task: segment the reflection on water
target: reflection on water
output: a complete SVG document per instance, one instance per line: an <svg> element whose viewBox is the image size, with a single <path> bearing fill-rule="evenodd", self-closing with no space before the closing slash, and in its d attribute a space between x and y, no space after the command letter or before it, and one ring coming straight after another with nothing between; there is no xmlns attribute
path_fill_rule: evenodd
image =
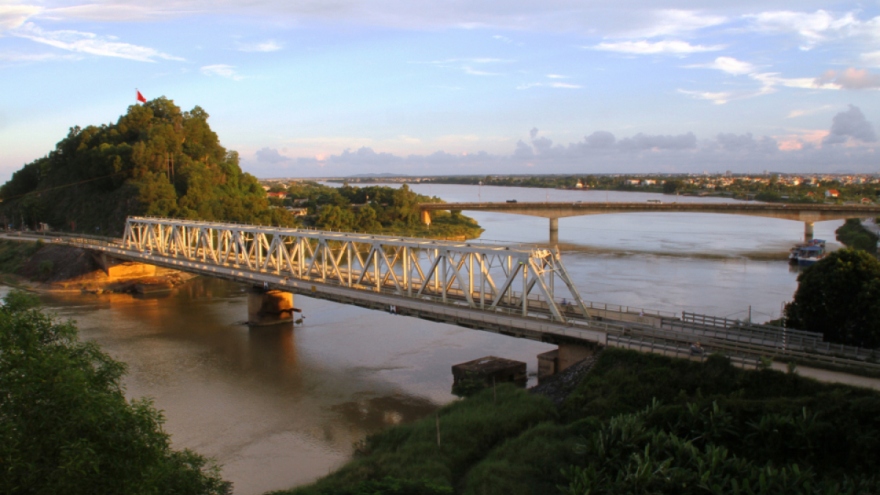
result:
<svg viewBox="0 0 880 495"><path fill-rule="evenodd" d="M247 328L245 286L219 280L197 278L160 297L132 297L128 295L47 295L44 302L61 317L77 320L82 338L100 343L108 353L130 366L125 382L129 397L151 396L167 418L165 427L177 448L188 447L218 460L237 494L253 494L309 482L345 462L355 441L388 425L420 418L452 399L450 366L489 355L524 361L534 374L537 355L553 346L297 296L295 301L305 317L305 325ZM684 311L763 321L778 317L783 302L792 299L798 271L782 259L791 245L802 238L803 224L773 219L699 214L628 214L561 218L558 233L566 265L586 300L679 313ZM549 227L546 219L491 213L473 214L485 229L484 238L511 242L546 243ZM468 186L414 185L413 190L453 201L544 200L546 190ZM663 195L596 191L551 191L555 200L614 201L669 200ZM816 237L832 239L839 222L816 222ZM676 198L683 202L701 198Z"/></svg>

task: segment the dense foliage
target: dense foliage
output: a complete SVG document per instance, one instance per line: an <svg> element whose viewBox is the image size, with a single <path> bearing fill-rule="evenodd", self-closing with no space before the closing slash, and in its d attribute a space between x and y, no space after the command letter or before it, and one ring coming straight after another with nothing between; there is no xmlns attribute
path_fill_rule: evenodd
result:
<svg viewBox="0 0 880 495"><path fill-rule="evenodd" d="M438 203L443 200L415 193L405 184L399 188L384 186L352 187L346 184L339 188L335 188L311 182L299 182L289 186L287 201L293 204L304 204L312 215L310 223L318 229L340 231L352 231L426 237L458 237L471 238L478 237L482 230L474 220L458 212L432 211L432 225L426 226L421 222L419 204L427 202Z"/></svg>
<svg viewBox="0 0 880 495"><path fill-rule="evenodd" d="M872 254L876 254L877 248L878 236L865 228L862 224L860 219L854 218L852 219L847 219L845 223L835 231L837 240L846 246L854 249L866 251Z"/></svg>
<svg viewBox="0 0 880 495"><path fill-rule="evenodd" d="M208 114L198 106L184 113L170 100L163 97L130 108L115 124L71 128L69 134L46 156L24 166L0 190L5 223L20 227L46 223L56 229L120 234L127 215L149 215L208 220L226 220L253 223L290 225L293 221L284 211L269 209L265 192L254 177L240 170L237 153L225 150L208 124Z"/></svg>
<svg viewBox="0 0 880 495"><path fill-rule="evenodd" d="M880 485L875 467L880 460L880 396L874 391L821 383L772 370L746 371L733 367L724 357L712 356L703 363L608 348L558 411L542 398L508 386L498 388L496 400L491 389L439 410L441 444L437 446L435 417L394 428L367 439L355 460L316 484L288 492L303 495L341 492L388 477L447 487L457 493L472 495L591 494L794 494L877 493Z"/></svg>
<svg viewBox="0 0 880 495"><path fill-rule="evenodd" d="M229 485L221 480L215 467L210 467L204 458L189 450L175 451L171 449L169 436L161 430L162 416L147 400L126 401L120 381L126 367L102 352L95 344L81 342L72 323L59 323L33 308L33 298L13 291L6 297L0 314L0 493L13 494L221 494L229 492Z"/></svg>
<svg viewBox="0 0 880 495"><path fill-rule="evenodd" d="M864 347L875 348L880 346L880 261L866 252L852 249L842 249L830 254L798 275L798 287L793 300L786 308L787 323L791 327L823 333L826 341Z"/></svg>

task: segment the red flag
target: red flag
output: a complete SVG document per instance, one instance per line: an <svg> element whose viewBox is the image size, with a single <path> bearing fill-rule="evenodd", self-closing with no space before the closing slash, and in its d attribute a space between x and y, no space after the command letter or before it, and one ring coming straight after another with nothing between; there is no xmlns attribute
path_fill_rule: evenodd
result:
<svg viewBox="0 0 880 495"><path fill-rule="evenodd" d="M136 90L137 94L136 97L137 101L144 103L148 102L147 101L145 97L141 94L139 90Z"/></svg>

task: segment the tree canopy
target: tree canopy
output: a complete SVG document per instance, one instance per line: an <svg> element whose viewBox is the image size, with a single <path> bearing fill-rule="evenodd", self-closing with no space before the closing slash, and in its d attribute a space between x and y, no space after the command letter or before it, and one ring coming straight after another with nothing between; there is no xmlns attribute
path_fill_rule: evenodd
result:
<svg viewBox="0 0 880 495"><path fill-rule="evenodd" d="M792 327L823 333L827 341L851 345L874 348L880 346L880 261L866 252L852 249L843 249L830 254L798 275L798 286L793 302L786 307L787 324Z"/></svg>
<svg viewBox="0 0 880 495"><path fill-rule="evenodd" d="M74 324L57 322L33 308L34 301L22 293L14 292L6 297L0 312L0 464L4 473L0 477L0 493L11 494L195 494L223 494L229 491L229 484L221 480L215 467L210 467L205 458L189 450L175 451L170 448L170 437L161 428L163 418L148 400L127 401L120 381L126 367L102 352L96 344L79 342Z"/></svg>
<svg viewBox="0 0 880 495"><path fill-rule="evenodd" d="M281 209L270 209L265 192L255 177L240 170L237 152L226 150L208 124L208 114L198 106L189 111L182 111L171 100L161 97L141 105L134 105L114 124L72 128L48 155L24 166L0 190L6 222L19 226L44 222L54 227L89 232L120 233L127 215L149 215L208 220L220 220L281 225L292 225L293 219Z"/></svg>

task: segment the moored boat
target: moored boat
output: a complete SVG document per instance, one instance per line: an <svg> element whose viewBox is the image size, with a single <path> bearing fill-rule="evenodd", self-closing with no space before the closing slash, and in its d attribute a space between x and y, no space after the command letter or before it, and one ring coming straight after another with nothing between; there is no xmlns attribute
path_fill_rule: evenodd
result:
<svg viewBox="0 0 880 495"><path fill-rule="evenodd" d="M825 241L820 239L815 239L804 245L798 246L796 258L798 266L808 266L813 264L822 259L825 255Z"/></svg>

